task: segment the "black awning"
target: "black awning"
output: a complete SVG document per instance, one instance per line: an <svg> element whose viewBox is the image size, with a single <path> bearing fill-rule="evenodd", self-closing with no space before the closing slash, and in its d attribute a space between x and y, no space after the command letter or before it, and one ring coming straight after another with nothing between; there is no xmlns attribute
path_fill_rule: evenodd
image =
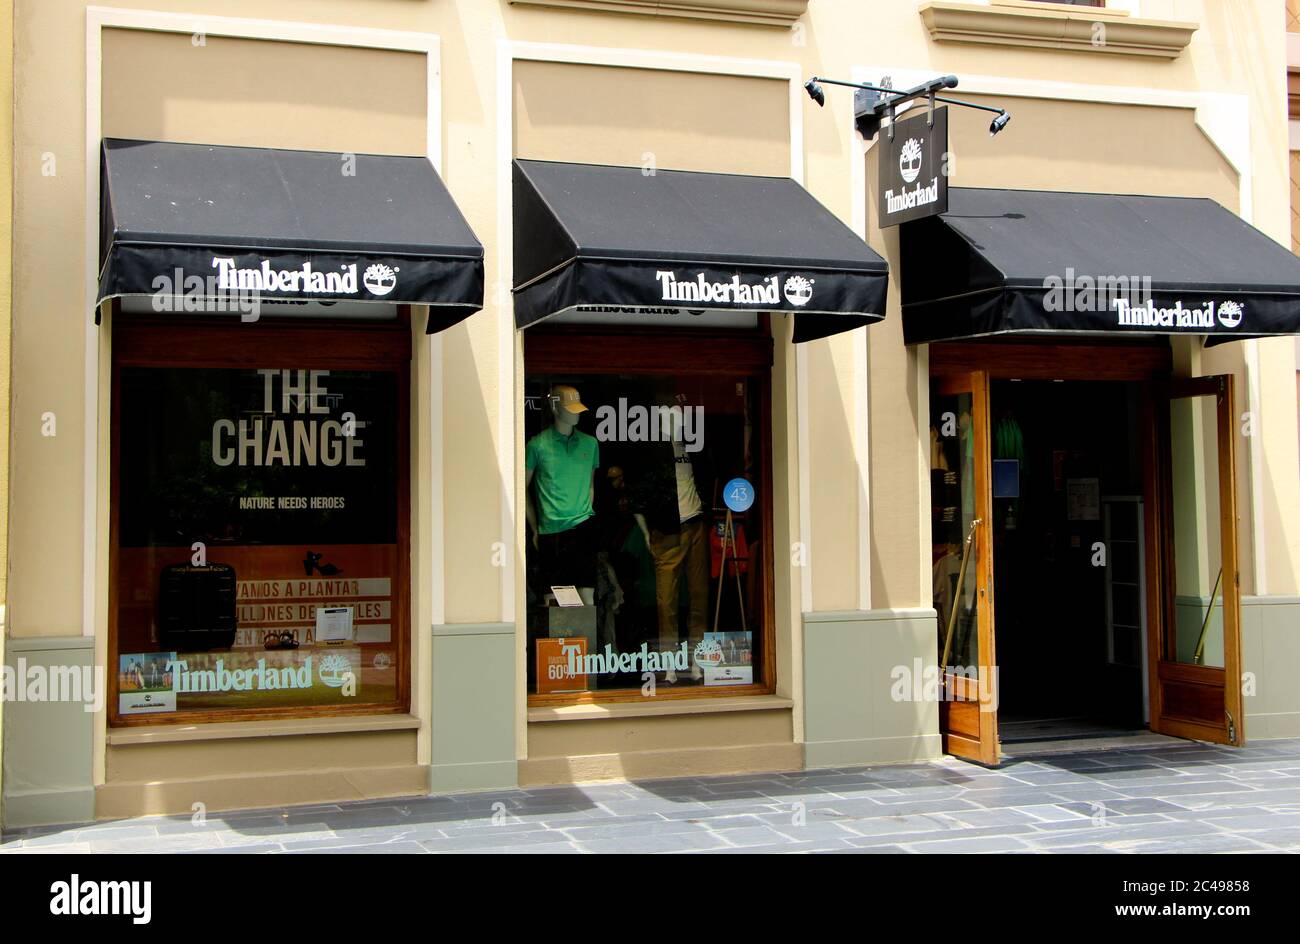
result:
<svg viewBox="0 0 1300 944"><path fill-rule="evenodd" d="M593 165L517 160L514 167L514 281L516 326L523 328L560 313L588 307L598 308L766 311L795 313L795 342L828 336L879 320L885 311L888 264L792 179Z"/></svg>
<svg viewBox="0 0 1300 944"><path fill-rule="evenodd" d="M947 213L902 225L900 237L904 335L908 344L994 335L1048 332L1196 334L1213 343L1257 336L1300 333L1300 258L1210 199L990 189L951 188Z"/></svg>
<svg viewBox="0 0 1300 944"><path fill-rule="evenodd" d="M483 249L436 172L425 158L133 141L105 139L102 152L99 302L116 296L201 295L208 298L237 292L254 293L260 301L345 301L430 305L428 332L452 326L480 309L483 301Z"/></svg>

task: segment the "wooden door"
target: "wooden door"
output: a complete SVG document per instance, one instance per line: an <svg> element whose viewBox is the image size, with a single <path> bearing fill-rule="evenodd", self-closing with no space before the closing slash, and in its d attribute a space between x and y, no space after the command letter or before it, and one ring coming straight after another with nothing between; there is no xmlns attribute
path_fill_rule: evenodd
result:
<svg viewBox="0 0 1300 944"><path fill-rule="evenodd" d="M940 376L933 379L930 404L933 601L939 616L940 726L945 752L990 765L998 763L997 704L997 674L994 644L993 568L991 518L991 468L989 434L989 378L985 371Z"/></svg>
<svg viewBox="0 0 1300 944"><path fill-rule="evenodd" d="M1158 553L1148 555L1150 625L1149 652L1151 687L1151 729L1161 733L1239 746L1244 743L1241 676L1240 597L1237 557L1233 377L1224 375L1177 382L1155 389L1148 405L1148 494L1147 509L1149 532L1158 536Z"/></svg>

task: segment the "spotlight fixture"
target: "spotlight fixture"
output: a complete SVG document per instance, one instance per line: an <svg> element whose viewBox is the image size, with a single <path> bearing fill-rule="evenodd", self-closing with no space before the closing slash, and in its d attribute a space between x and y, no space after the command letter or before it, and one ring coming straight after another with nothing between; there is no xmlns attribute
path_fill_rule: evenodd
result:
<svg viewBox="0 0 1300 944"><path fill-rule="evenodd" d="M934 103L938 102L992 112L997 115L990 126L990 133L995 136L1010 122L1010 115L1005 109L939 96L937 92L958 87L958 77L952 74L937 77L910 89L900 90L862 83L848 82L816 76L811 77L804 86L810 97L820 106L824 106L825 91L821 84L844 86L855 89L854 105L855 125L864 138L870 139L878 133L884 120L888 117L891 127L898 106L920 98L928 99L932 112Z"/></svg>

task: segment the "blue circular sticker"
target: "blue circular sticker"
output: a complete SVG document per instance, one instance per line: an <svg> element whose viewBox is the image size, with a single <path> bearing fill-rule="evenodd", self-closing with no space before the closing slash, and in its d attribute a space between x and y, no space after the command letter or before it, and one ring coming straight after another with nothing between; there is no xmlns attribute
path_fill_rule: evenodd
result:
<svg viewBox="0 0 1300 944"><path fill-rule="evenodd" d="M754 504L755 496L753 487L749 481L743 478L735 478L726 483L723 490L724 502L731 511L739 513L747 511Z"/></svg>

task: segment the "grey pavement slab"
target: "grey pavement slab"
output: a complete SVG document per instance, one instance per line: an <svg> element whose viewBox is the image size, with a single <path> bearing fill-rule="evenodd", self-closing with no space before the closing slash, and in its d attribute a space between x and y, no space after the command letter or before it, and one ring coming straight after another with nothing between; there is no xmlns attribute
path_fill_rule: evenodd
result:
<svg viewBox="0 0 1300 944"><path fill-rule="evenodd" d="M931 763L545 787L453 796L413 797L210 814L200 823L185 815L15 830L0 836L0 855L55 853L301 854L306 853L418 854L765 853L1084 853L1091 854L1300 852L1300 740L1269 741L1234 750L1191 743L1016 756L995 769L947 758Z"/></svg>

